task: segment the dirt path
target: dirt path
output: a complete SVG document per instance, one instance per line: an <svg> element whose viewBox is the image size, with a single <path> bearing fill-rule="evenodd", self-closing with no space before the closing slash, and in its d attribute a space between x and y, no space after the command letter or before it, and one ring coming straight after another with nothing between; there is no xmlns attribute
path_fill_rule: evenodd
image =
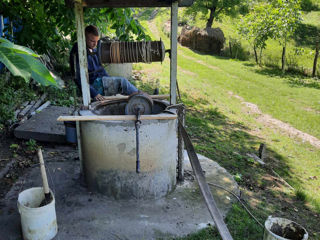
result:
<svg viewBox="0 0 320 240"><path fill-rule="evenodd" d="M317 138L307 133L301 131L291 126L290 124L286 123L274 118L268 114L266 114L262 113L258 106L255 104L248 102L244 101L244 99L230 91L229 90L228 94L240 100L243 105L245 105L248 110L247 113L253 115L253 114L257 115L256 120L261 123L266 127L275 128L279 129L285 133L290 137L296 137L300 138L304 142L308 142L312 145L317 148L320 148L320 140Z"/></svg>
<svg viewBox="0 0 320 240"><path fill-rule="evenodd" d="M308 142L315 147L320 149L320 140L317 138L307 133L301 131L293 127L289 124L281 121L272 117L271 115L262 113L258 106L254 104L249 102L245 102L245 100L240 96L234 94L233 92L229 91L228 94L240 100L242 104L243 104L249 109L248 113L251 114L255 114L259 116L255 119L266 127L279 129L290 137L296 137L302 139L303 142ZM223 70L215 66L210 65L200 60L187 56L181 54L183 57L203 65L209 68L214 70L223 71ZM237 78L237 75L232 77Z"/></svg>
<svg viewBox="0 0 320 240"><path fill-rule="evenodd" d="M154 24L154 20L150 20L154 18L151 17L152 15L152 13L150 17L151 18L148 22L148 26L151 32L153 33L154 37L159 39L160 38L160 34L155 23Z"/></svg>

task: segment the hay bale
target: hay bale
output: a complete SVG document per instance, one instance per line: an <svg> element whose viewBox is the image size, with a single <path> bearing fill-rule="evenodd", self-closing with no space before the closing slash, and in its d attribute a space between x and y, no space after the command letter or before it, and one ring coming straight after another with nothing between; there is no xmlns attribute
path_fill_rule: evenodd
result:
<svg viewBox="0 0 320 240"><path fill-rule="evenodd" d="M220 28L211 28L201 29L197 27L192 27L190 30L190 27L186 26L182 29L180 36L178 38L179 43L183 46L185 46L198 51L207 53L220 54L221 50L223 47L225 40L224 34Z"/></svg>

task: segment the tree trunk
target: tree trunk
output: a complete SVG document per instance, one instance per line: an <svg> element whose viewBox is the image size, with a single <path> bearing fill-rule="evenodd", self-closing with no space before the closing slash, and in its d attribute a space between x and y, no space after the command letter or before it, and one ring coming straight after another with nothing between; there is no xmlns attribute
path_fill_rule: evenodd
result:
<svg viewBox="0 0 320 240"><path fill-rule="evenodd" d="M281 68L283 73L285 73L285 69L286 59L285 54L286 56L286 46L283 47L282 56L282 67Z"/></svg>
<svg viewBox="0 0 320 240"><path fill-rule="evenodd" d="M285 73L286 59L286 50L287 40L287 36L285 36L285 40L282 53L282 65L281 70L282 68L282 73Z"/></svg>
<svg viewBox="0 0 320 240"><path fill-rule="evenodd" d="M261 46L260 50L260 54L259 58L260 56L260 61L259 65L261 68L262 64L262 53L263 49Z"/></svg>
<svg viewBox="0 0 320 240"><path fill-rule="evenodd" d="M256 64L259 64L258 60L257 49L256 51L256 47L254 44L254 51Z"/></svg>
<svg viewBox="0 0 320 240"><path fill-rule="evenodd" d="M215 11L216 11L216 7L211 7L213 8L209 8L210 14L209 18L206 25L206 28L211 28L213 23Z"/></svg>
<svg viewBox="0 0 320 240"><path fill-rule="evenodd" d="M232 45L230 39L229 41L229 46L230 56L232 59Z"/></svg>
<svg viewBox="0 0 320 240"><path fill-rule="evenodd" d="M315 56L314 61L312 75L312 77L315 77L316 76L317 62L319 54L319 39L316 44Z"/></svg>

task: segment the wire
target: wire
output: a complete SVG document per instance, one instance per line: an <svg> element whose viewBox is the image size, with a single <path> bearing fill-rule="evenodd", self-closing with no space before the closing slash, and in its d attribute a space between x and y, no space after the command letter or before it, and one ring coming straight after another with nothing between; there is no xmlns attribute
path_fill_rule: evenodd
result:
<svg viewBox="0 0 320 240"><path fill-rule="evenodd" d="M221 189L229 193L235 197L241 204L251 217L263 228L264 228L263 224L253 215L238 196L234 193L219 185L211 183L208 183L208 185L209 185L220 188Z"/></svg>

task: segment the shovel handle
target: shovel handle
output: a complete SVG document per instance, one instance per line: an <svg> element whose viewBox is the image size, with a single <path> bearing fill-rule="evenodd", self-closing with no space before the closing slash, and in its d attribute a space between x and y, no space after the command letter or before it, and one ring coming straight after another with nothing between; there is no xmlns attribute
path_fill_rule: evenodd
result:
<svg viewBox="0 0 320 240"><path fill-rule="evenodd" d="M49 194L49 189L47 177L44 163L41 147L40 149L39 147L38 152L38 158L39 158L41 174L43 183L43 187L45 195L48 194Z"/></svg>

